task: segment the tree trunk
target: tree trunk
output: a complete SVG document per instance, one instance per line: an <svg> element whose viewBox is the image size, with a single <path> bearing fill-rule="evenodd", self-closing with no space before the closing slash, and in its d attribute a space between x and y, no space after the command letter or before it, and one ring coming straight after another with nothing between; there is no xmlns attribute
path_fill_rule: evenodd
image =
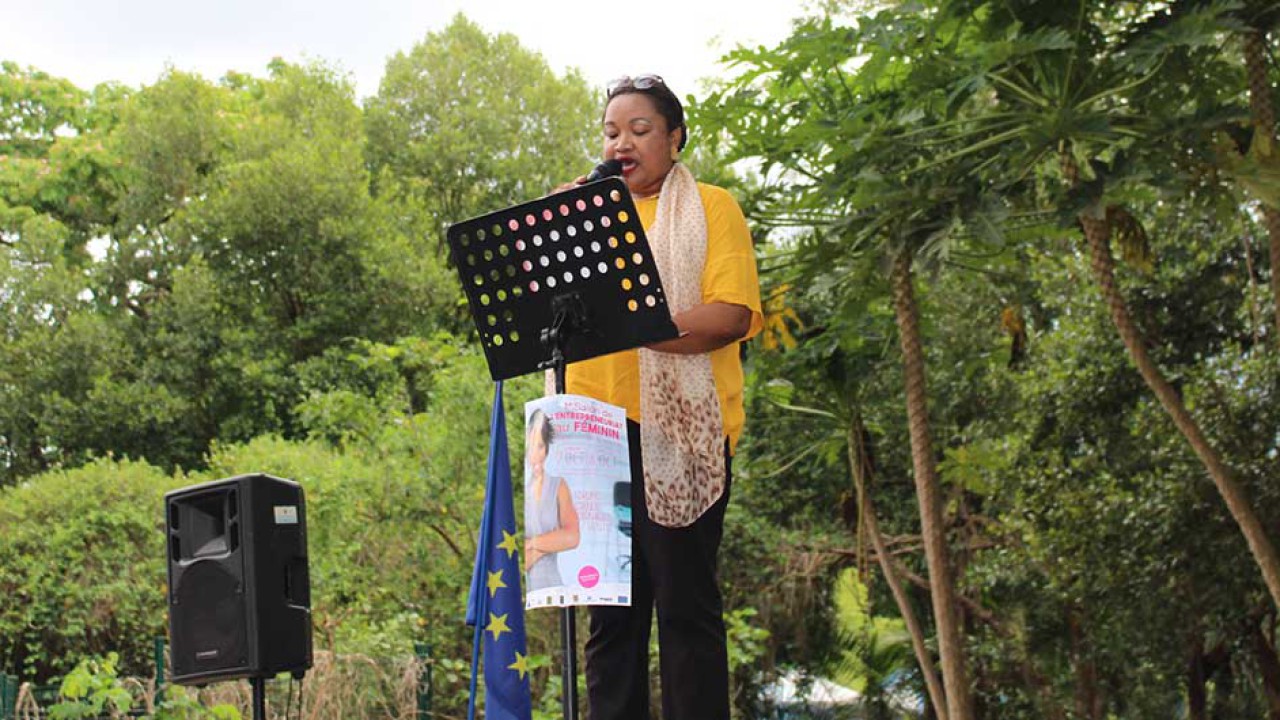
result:
<svg viewBox="0 0 1280 720"><path fill-rule="evenodd" d="M1091 256L1092 269L1115 326L1130 357L1144 380L1205 467L1246 541L1276 607L1280 609L1280 557L1249 501L1244 489L1186 408L1180 396L1151 357L1139 330L1133 322L1125 301L1115 283L1113 258L1110 247L1110 230L1105 220L1084 212L1079 215ZM1074 184L1078 178L1078 169L1068 151L1063 157L1063 166L1068 182Z"/></svg>
<svg viewBox="0 0 1280 720"><path fill-rule="evenodd" d="M1255 624L1251 630L1254 654L1258 664L1268 708L1268 720L1280 720L1280 660L1277 656L1276 650L1263 632L1260 626Z"/></svg>
<svg viewBox="0 0 1280 720"><path fill-rule="evenodd" d="M38 434L41 429L36 423L32 422L30 425L31 437L28 444L28 458L32 462L35 472L41 472L49 468L49 463L46 457Z"/></svg>
<svg viewBox="0 0 1280 720"><path fill-rule="evenodd" d="M1067 619L1075 676L1075 694L1076 716L1084 720L1100 720L1103 716L1103 702L1099 687L1097 668L1074 608L1067 608Z"/></svg>
<svg viewBox="0 0 1280 720"><path fill-rule="evenodd" d="M1055 696L1050 679L1036 667L1027 644L1027 633L1022 629L1015 629L1006 624L991 611L961 594L957 594L958 604L963 607L977 620L985 624L1007 641L1020 644L1019 668L1028 688L1038 695L1040 701L1039 714L1046 720L1066 720L1066 710ZM893 566L897 574L912 585L927 592L929 588L928 581L897 564L895 559Z"/></svg>
<svg viewBox="0 0 1280 720"><path fill-rule="evenodd" d="M1253 29L1244 34L1244 48L1246 68L1249 86L1251 111L1256 143L1258 134L1264 134L1270 139L1274 153L1278 149L1275 131L1275 114L1271 103L1270 84L1267 77L1266 56L1266 34L1263 30ZM1269 236L1270 249L1271 285L1275 307L1275 336L1273 341L1280 350L1280 210L1263 203L1263 220Z"/></svg>
<svg viewBox="0 0 1280 720"><path fill-rule="evenodd" d="M1244 252L1248 277L1251 333L1253 340L1253 346L1261 348L1262 344L1261 335L1263 325L1262 314L1258 300L1256 273L1254 266L1251 239L1247 233L1241 237Z"/></svg>
<svg viewBox="0 0 1280 720"><path fill-rule="evenodd" d="M932 655L925 642L925 634L894 567L893 559L885 548L884 540L879 530L875 512L866 488L870 465L863 440L864 430L861 417L855 414L848 431L847 450L854 481L859 511L863 517L865 528L874 548L883 574L909 632L914 652L925 682L931 705L938 720L948 720L945 694L934 665Z"/></svg>
<svg viewBox="0 0 1280 720"><path fill-rule="evenodd" d="M1206 689L1212 689L1212 695L1207 704L1212 710L1209 716L1215 720L1224 720L1226 709L1231 707L1236 684L1235 676L1232 670L1230 651L1225 643L1219 642L1213 649L1205 652L1203 659L1206 683Z"/></svg>
<svg viewBox="0 0 1280 720"><path fill-rule="evenodd" d="M914 478L921 522L921 533L928 569L949 720L972 720L974 716L971 690L967 673L946 539L940 488L933 453L928 411L923 352L919 333L917 309L914 296L911 252L903 250L895 257L891 276L895 314L903 357L906 399Z"/></svg>
<svg viewBox="0 0 1280 720"><path fill-rule="evenodd" d="M1207 673L1205 667L1203 645L1201 641L1197 639L1191 650L1188 667L1187 684L1188 720L1207 720Z"/></svg>

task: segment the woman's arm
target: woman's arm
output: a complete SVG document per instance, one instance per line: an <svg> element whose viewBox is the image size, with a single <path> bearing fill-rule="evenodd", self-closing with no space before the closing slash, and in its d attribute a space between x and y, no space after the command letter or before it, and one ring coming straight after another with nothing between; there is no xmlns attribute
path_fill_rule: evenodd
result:
<svg viewBox="0 0 1280 720"><path fill-rule="evenodd" d="M534 562L543 555L569 550L577 547L580 541L579 519L567 484L561 482L557 494L560 528L529 538L526 542L526 549L537 556L528 562Z"/></svg>
<svg viewBox="0 0 1280 720"><path fill-rule="evenodd" d="M746 336L751 328L752 311L745 306L720 302L713 302L694 306L674 316L673 320L681 334L678 338L649 345L648 349L675 354L702 354L721 348Z"/></svg>

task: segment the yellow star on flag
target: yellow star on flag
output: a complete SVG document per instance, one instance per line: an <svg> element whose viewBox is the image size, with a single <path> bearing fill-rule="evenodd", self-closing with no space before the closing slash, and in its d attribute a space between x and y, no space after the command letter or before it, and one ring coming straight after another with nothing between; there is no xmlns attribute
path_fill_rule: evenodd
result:
<svg viewBox="0 0 1280 720"><path fill-rule="evenodd" d="M496 546L506 551L509 558L513 557L518 548L516 536L504 530L502 531L503 541Z"/></svg>
<svg viewBox="0 0 1280 720"><path fill-rule="evenodd" d="M494 642L497 642L502 632L511 632L511 628L507 627L507 622L508 614L504 614L500 616L490 613L490 621L485 630L487 632L492 632Z"/></svg>
<svg viewBox="0 0 1280 720"><path fill-rule="evenodd" d="M491 598L495 596L498 589L508 587L502 578L503 571L501 569L497 571L488 573L488 579L487 586L489 590Z"/></svg>
<svg viewBox="0 0 1280 720"><path fill-rule="evenodd" d="M511 669L517 671L520 679L524 680L529 671L528 658L517 650L515 654L516 659L514 663L508 666L507 669Z"/></svg>

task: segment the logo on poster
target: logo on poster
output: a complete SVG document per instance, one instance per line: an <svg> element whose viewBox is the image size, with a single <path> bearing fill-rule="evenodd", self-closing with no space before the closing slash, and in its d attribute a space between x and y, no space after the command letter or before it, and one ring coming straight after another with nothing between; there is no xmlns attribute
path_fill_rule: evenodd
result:
<svg viewBox="0 0 1280 720"><path fill-rule="evenodd" d="M600 579L600 573L595 567L589 565L582 567L578 574L578 580L580 585L585 588L592 588L596 586Z"/></svg>

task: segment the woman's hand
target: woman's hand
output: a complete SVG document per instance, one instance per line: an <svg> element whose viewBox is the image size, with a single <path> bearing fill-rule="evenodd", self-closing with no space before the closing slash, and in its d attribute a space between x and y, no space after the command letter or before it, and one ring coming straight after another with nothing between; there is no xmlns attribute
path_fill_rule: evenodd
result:
<svg viewBox="0 0 1280 720"><path fill-rule="evenodd" d="M544 556L577 548L580 541L579 519L573 503L572 495L566 483L560 483L557 493L559 528L525 539L525 550L526 570ZM537 492L541 491L540 485Z"/></svg>
<svg viewBox="0 0 1280 720"><path fill-rule="evenodd" d="M550 194L554 194L566 191L578 187L586 182L586 176L580 176L572 182L562 184L553 189Z"/></svg>
<svg viewBox="0 0 1280 720"><path fill-rule="evenodd" d="M648 345L647 349L676 354L702 354L721 348L746 336L751 327L752 311L744 306L730 303L715 302L697 305L672 317L680 334L677 338Z"/></svg>
<svg viewBox="0 0 1280 720"><path fill-rule="evenodd" d="M527 538L525 541L525 566L526 570L534 565L540 559L548 553L538 550L534 545L536 538Z"/></svg>

